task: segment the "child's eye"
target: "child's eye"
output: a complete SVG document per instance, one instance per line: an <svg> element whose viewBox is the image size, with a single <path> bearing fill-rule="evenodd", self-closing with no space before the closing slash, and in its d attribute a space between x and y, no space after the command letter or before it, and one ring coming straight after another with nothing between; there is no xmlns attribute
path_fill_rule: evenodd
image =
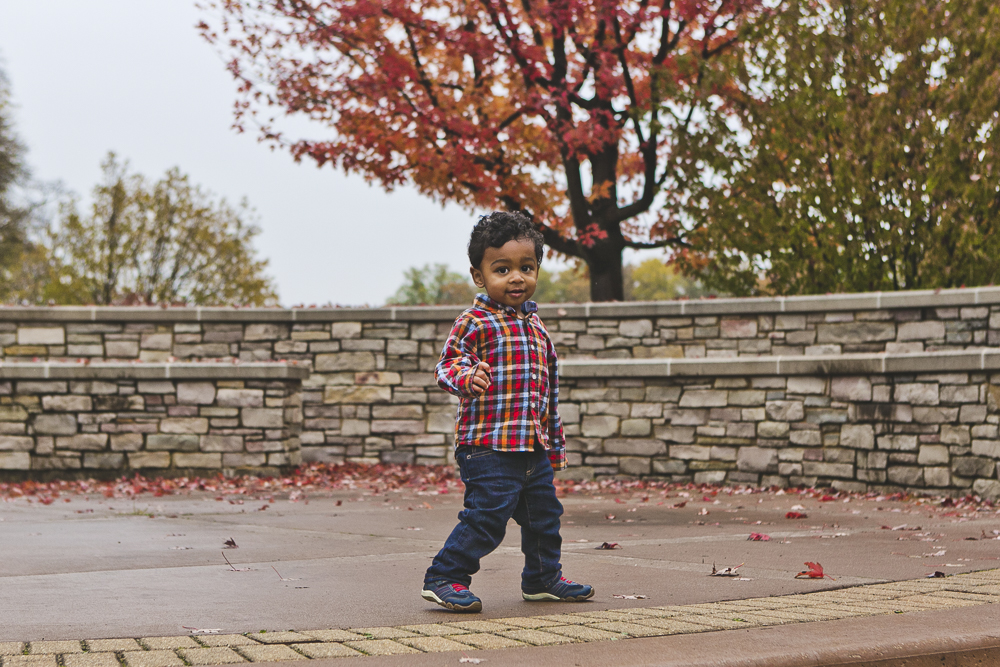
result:
<svg viewBox="0 0 1000 667"><path fill-rule="evenodd" d="M509 270L505 267L501 267L496 270L497 273L501 275L505 275L508 271Z"/></svg>
<svg viewBox="0 0 1000 667"><path fill-rule="evenodd" d="M534 267L530 265L526 265L522 267L522 272L526 273L530 273L534 271Z"/></svg>

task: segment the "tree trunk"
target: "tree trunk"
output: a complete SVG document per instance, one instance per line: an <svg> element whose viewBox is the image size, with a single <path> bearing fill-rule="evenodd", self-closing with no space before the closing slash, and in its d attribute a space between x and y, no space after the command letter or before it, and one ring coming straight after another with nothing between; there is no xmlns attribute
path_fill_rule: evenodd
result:
<svg viewBox="0 0 1000 667"><path fill-rule="evenodd" d="M584 250L584 258L588 267L590 282L590 299L595 302L608 301L624 301L622 252L624 248L624 238L618 226L614 225L611 229L605 229L608 235L606 239L597 239L593 246Z"/></svg>

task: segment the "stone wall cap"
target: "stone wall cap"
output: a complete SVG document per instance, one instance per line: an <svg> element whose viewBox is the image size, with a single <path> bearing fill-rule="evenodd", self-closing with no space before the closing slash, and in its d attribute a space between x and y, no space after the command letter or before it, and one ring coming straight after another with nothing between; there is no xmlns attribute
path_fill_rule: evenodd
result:
<svg viewBox="0 0 1000 667"><path fill-rule="evenodd" d="M0 362L0 380L187 380L191 379L210 380L263 380L306 379L310 373L308 366L282 363L172 363L112 363L94 362L89 364L69 362Z"/></svg>
<svg viewBox="0 0 1000 667"><path fill-rule="evenodd" d="M771 356L683 359L567 359L560 362L560 376L569 378L758 376L779 375L853 375L911 373L986 371L1000 370L1000 348L982 348L982 349L901 354L888 354L880 353L806 356Z"/></svg>
<svg viewBox="0 0 1000 667"><path fill-rule="evenodd" d="M545 319L704 316L728 316L841 311L956 307L1000 304L1000 286L969 288L775 297L726 298L643 302L621 302L546 304L540 306L540 315ZM453 320L467 306L447 305L441 306L334 307L281 308L245 307L69 306L0 306L0 321L40 323L80 322L194 322L303 323L357 321L447 322Z"/></svg>

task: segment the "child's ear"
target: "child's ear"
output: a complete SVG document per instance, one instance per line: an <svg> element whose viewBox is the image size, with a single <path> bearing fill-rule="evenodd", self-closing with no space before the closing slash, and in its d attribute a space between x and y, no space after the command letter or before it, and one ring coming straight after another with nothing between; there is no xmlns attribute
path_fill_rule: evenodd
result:
<svg viewBox="0 0 1000 667"><path fill-rule="evenodd" d="M485 286L485 279L481 271L474 267L470 267L470 273L472 277L473 281L476 286L481 288Z"/></svg>

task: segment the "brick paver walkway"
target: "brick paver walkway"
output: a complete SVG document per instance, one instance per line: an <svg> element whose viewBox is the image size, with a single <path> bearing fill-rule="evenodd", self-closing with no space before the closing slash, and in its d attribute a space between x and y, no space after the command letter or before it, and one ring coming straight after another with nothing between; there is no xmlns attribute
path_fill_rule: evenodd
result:
<svg viewBox="0 0 1000 667"><path fill-rule="evenodd" d="M512 648L659 636L889 614L898 614L1000 603L1000 570L990 570L933 579L919 579L810 593L679 606L645 607L484 620L456 615L446 622L406 626L267 632L223 635L203 634L187 636L21 642L0 642L1 667L175 667L356 656Z"/></svg>

